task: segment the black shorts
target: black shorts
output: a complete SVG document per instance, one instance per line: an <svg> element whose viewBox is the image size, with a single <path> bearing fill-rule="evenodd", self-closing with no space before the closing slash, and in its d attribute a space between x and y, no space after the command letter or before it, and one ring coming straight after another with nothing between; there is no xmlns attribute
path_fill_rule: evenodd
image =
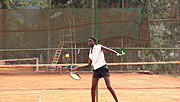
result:
<svg viewBox="0 0 180 102"><path fill-rule="evenodd" d="M93 72L93 78L101 78L107 76L111 76L109 74L109 70L107 65L105 65L95 70L93 70L94 74Z"/></svg>

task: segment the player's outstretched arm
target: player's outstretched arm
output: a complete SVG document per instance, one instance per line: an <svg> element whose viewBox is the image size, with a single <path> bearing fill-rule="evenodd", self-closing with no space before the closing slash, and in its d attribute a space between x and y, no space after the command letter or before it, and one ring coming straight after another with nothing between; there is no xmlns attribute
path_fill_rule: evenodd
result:
<svg viewBox="0 0 180 102"><path fill-rule="evenodd" d="M80 67L81 68L86 68L91 67L92 61L89 57L88 62L88 64L80 66L77 66L75 70L76 71L78 71Z"/></svg>
<svg viewBox="0 0 180 102"><path fill-rule="evenodd" d="M104 46L102 46L101 49L115 54L118 56L121 56L125 54L126 53L122 52L122 54L121 54L116 51Z"/></svg>

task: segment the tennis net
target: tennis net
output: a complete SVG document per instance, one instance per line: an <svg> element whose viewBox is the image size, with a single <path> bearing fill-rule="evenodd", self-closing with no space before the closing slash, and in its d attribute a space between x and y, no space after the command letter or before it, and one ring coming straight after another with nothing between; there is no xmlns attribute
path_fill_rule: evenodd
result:
<svg viewBox="0 0 180 102"><path fill-rule="evenodd" d="M135 62L117 63L107 63L111 72L136 72L147 71L151 72L155 74L164 74L179 75L180 73L179 69L180 65L180 61L170 61L168 62ZM38 64L38 62L35 64L18 64L4 65L0 65L0 68L36 68L36 71L38 72L45 71L41 69L38 68L46 67L44 68L48 67L50 71L51 68L56 70L51 70L53 72L60 72L60 73L64 72L68 72L67 68L70 67L76 66L80 66L85 64L87 63L77 64ZM92 71L92 69L93 67L89 68L83 68L78 71L80 72L85 72Z"/></svg>

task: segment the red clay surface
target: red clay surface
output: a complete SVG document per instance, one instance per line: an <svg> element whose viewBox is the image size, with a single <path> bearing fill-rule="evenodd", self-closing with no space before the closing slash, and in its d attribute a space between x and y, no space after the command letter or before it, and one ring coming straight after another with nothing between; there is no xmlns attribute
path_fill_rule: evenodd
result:
<svg viewBox="0 0 180 102"><path fill-rule="evenodd" d="M14 75L12 76L2 75L0 79L0 102L91 102L90 90L91 86L91 82L92 74L81 74L81 80L77 81L73 79L68 75L65 75ZM111 84L115 91L117 95L120 102L180 102L180 78L175 78L166 76L154 75L132 73L130 74L111 74ZM107 90L103 79L99 79L99 87L98 98L99 102L115 102L109 91Z"/></svg>

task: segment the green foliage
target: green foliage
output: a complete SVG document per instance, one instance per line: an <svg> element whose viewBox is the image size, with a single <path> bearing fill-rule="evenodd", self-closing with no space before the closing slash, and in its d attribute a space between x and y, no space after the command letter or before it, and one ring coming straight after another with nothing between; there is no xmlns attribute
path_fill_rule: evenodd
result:
<svg viewBox="0 0 180 102"><path fill-rule="evenodd" d="M57 1L53 1L52 4L52 8L90 8L92 4L92 0L74 0L68 1L64 0L67 2L62 2L58 0Z"/></svg>
<svg viewBox="0 0 180 102"><path fill-rule="evenodd" d="M4 2L8 7L8 9L29 9L26 7L30 6L37 7L36 9L45 9L49 8L49 0L4 0ZM52 3L52 8L92 8L92 0L50 0L52 1L51 5ZM111 8L112 2L112 0L99 0L98 3L98 7L101 8ZM132 5L137 4L135 5L140 5L144 4L145 0L127 0L129 6L131 3ZM121 7L122 5L122 0L117 0L114 2L116 6L114 7Z"/></svg>
<svg viewBox="0 0 180 102"><path fill-rule="evenodd" d="M48 1L46 0L4 0L3 4L4 3L5 5L6 3L7 9L28 9L28 6L32 6L32 7L44 9L44 8L48 8L49 6ZM2 2L0 3L2 4Z"/></svg>
<svg viewBox="0 0 180 102"><path fill-rule="evenodd" d="M177 11L179 6L178 1L178 0L169 1L167 0L151 0L147 3L149 4L147 8L148 8L149 20L151 20L151 22L149 24L149 28L151 48L176 48L178 47L178 43L177 42L180 38L180 37L179 33L180 29L179 23L177 19L179 17L175 16L178 15L179 11ZM174 61L178 60L178 56L177 58L178 53L176 50L176 52L172 50L146 50L145 53L147 62L148 61ZM172 66L167 65L162 67L163 66L157 67L159 66L154 66L152 70L156 72L160 72L162 75L162 72L167 74L168 73L172 74ZM152 21L155 20L157 21Z"/></svg>

